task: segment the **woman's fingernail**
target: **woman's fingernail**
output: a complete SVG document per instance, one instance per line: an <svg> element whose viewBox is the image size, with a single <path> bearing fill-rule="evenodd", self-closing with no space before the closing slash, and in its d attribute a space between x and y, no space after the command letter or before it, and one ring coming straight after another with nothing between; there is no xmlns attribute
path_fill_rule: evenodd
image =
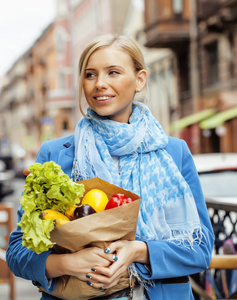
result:
<svg viewBox="0 0 237 300"><path fill-rule="evenodd" d="M108 247L103 251L106 253L110 253L110 251L111 251L109 247Z"/></svg>
<svg viewBox="0 0 237 300"><path fill-rule="evenodd" d="M96 272L96 269L92 268L91 267L91 271Z"/></svg>
<svg viewBox="0 0 237 300"><path fill-rule="evenodd" d="M87 280L87 284L90 286L92 286L92 283L88 281Z"/></svg>
<svg viewBox="0 0 237 300"><path fill-rule="evenodd" d="M88 274L85 276L90 279L91 278L93 278Z"/></svg>
<svg viewBox="0 0 237 300"><path fill-rule="evenodd" d="M118 260L118 258L114 253L113 258L113 260L116 261Z"/></svg>

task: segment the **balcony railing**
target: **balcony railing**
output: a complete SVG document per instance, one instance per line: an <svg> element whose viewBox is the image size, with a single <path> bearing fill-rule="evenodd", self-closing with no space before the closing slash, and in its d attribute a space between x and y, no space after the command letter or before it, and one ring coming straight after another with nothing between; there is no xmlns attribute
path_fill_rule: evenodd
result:
<svg viewBox="0 0 237 300"><path fill-rule="evenodd" d="M232 238L232 239L236 244L237 242L237 203L219 203L210 199L206 199L206 202L213 229L215 236L215 254L222 254L221 250L224 242L227 238Z"/></svg>
<svg viewBox="0 0 237 300"><path fill-rule="evenodd" d="M217 278L221 270L230 270L237 269L237 255L229 255L223 254L223 245L225 241L229 238L231 238L234 244L237 245L237 203L223 203L215 201L211 199L206 199L206 202L210 218L215 236L215 241L213 254L209 269L213 269L214 273L214 278ZM201 279L198 284L194 279L197 279L197 275L193 278L191 278L191 282L192 288L196 293L199 297L197 295L196 299L203 299L209 300L214 299L209 296L205 291L204 284L200 285ZM233 295L225 299L237 299L237 291Z"/></svg>

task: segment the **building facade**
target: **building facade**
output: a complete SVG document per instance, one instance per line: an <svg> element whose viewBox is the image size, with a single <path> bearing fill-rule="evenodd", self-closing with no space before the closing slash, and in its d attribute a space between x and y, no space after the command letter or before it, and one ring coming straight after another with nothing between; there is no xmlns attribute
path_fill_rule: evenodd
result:
<svg viewBox="0 0 237 300"><path fill-rule="evenodd" d="M236 13L237 1L219 0L169 0L165 1L159 0L145 0L145 25L144 29L145 39L145 46L153 48L170 48L175 54L177 59L179 102L179 121L172 124L171 130L186 140L193 153L212 152L237 152L237 147L234 135L236 128L236 112L237 102L236 97L237 69L235 53L237 49L237 17Z"/></svg>
<svg viewBox="0 0 237 300"><path fill-rule="evenodd" d="M133 0L130 4L127 15L124 28L122 33L136 39L143 53L145 61L147 73L147 88L143 92L136 95L137 99L136 100L144 102L147 104L155 118L159 121L161 125L168 135L170 132L170 123L174 122L177 118L178 104L177 77L177 64L175 55L170 49L166 48L161 49L144 47L144 39L143 30L145 22L144 21L144 0Z"/></svg>
<svg viewBox="0 0 237 300"><path fill-rule="evenodd" d="M35 153L38 149L39 145L42 140L41 131L42 133L42 118L46 116L47 94L47 90L49 90L55 85L54 72L47 72L51 69L52 70L54 63L55 49L53 41L54 29L53 24L50 24L44 31L41 36L13 65L7 73L5 77L5 82L1 89L0 100L0 112L2 125L2 129L0 134L1 146L0 152L4 152L12 153L17 160L23 158L28 152L28 158L35 155ZM50 133L53 134L53 128Z"/></svg>

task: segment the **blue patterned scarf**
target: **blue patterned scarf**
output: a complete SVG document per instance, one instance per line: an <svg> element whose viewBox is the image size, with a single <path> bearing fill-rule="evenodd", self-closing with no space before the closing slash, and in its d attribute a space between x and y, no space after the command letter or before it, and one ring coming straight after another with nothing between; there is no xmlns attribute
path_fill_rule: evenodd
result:
<svg viewBox="0 0 237 300"><path fill-rule="evenodd" d="M192 193L188 185L178 169L172 158L165 149L168 142L168 138L158 122L152 115L149 109L143 103L136 103L133 107L133 112L129 120L129 124L117 122L99 116L92 110L88 108L87 115L93 118L91 119L82 118L76 126L75 135L75 157L73 167L72 175L76 181L97 177L135 193L141 197L141 203L137 226L136 239L141 240L167 240L184 244L192 247L194 241L200 242L202 236L199 217ZM118 170L114 164L112 156L118 156L119 160L120 176Z"/></svg>

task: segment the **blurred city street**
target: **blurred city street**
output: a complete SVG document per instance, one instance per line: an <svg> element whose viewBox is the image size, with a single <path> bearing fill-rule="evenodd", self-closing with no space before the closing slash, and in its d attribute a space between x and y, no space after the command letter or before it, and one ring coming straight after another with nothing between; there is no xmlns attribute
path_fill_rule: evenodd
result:
<svg viewBox="0 0 237 300"><path fill-rule="evenodd" d="M237 254L237 57L237 0L175 0L171 1L155 0L103 0L56 0L50 1L10 0L1 2L0 19L0 94L0 203L9 203L13 208L13 229L17 226L17 210L20 204L19 199L24 188L25 180L22 174L35 160L42 143L75 134L83 123L78 123L85 115L88 106L101 116L116 121L115 116L123 115L114 110L109 113L97 111L96 107L107 109L112 102L120 104L130 100L127 96L133 85L121 85L121 92L116 76L125 78L128 84L129 73L118 72L113 68L103 77L101 89L107 91L92 97L85 87L86 80L90 78L84 74L91 57L97 50L101 50L96 41L89 57L89 42L103 35L116 35L115 39L107 44L105 37L101 39L101 46L109 51L113 47L131 57L135 67L136 75L144 74L143 87L133 91L134 100L145 104L169 138L182 140L182 154L188 148L194 159L215 237L213 254L218 260L227 253L223 267L210 265L214 275L209 282L208 276L198 273L194 283L197 287L195 300L206 299L232 299L237 291L237 280L232 273L237 275L237 267L230 262L228 254ZM3 280L11 276L4 261L8 232L11 209L4 206L0 213L0 275ZM41 295L31 281L15 277L16 289L16 300L39 300ZM51 144L45 144L41 149L42 160L53 160L62 166L68 157L66 151L71 143L63 144L65 152L60 152L60 159L56 159L56 153L62 150L58 143L51 152ZM188 157L180 155L183 159L180 165L182 174L190 185L191 190L198 190L200 186L193 184ZM142 57L134 48L130 54L128 45L121 45L119 36L127 36L136 42L141 51ZM0 300L10 300L10 284L0 283ZM212 238L207 239L202 231L199 237L205 237L207 241L201 244L206 266ZM92 76L95 90L100 89L94 82L98 82L100 66L107 62L107 57L103 54L100 64L95 66L96 74ZM194 194L201 222L208 217L205 211L199 209L199 205L204 205L201 193L197 194L197 200ZM186 262L187 275L203 268L203 264L194 263L190 262L190 266ZM177 269L180 264L173 267L169 277L174 277L181 272ZM85 154L85 166L95 168ZM85 143L89 153L93 153L89 144ZM145 134L141 144L148 144ZM131 102L125 111L131 113ZM3 221L2 212L9 216ZM173 152L179 160L178 149ZM170 141L166 149L173 149ZM166 203L158 197L158 203ZM145 133L152 131L149 126ZM161 179L165 183L169 178ZM158 235L154 228L154 236ZM137 158L138 165L142 162ZM228 272L222 272L227 268Z"/></svg>
<svg viewBox="0 0 237 300"><path fill-rule="evenodd" d="M16 300L38 300L40 299L40 295L38 292L36 287L32 285L32 283L31 282L20 278L16 278ZM0 299L3 300L11 300L10 297L10 285L6 284L1 284L0 287Z"/></svg>
<svg viewBox="0 0 237 300"><path fill-rule="evenodd" d="M30 281L15 277L16 289L16 299L14 300L36 300L40 299L40 295L38 292L37 287L34 286ZM19 199L24 187L25 180L16 178L15 180L14 178L13 185L14 193L4 198L3 201L4 202L12 203L14 207L14 228L16 227L17 221L17 210L19 206ZM3 300L10 300L10 285L6 284L0 284L0 299Z"/></svg>

